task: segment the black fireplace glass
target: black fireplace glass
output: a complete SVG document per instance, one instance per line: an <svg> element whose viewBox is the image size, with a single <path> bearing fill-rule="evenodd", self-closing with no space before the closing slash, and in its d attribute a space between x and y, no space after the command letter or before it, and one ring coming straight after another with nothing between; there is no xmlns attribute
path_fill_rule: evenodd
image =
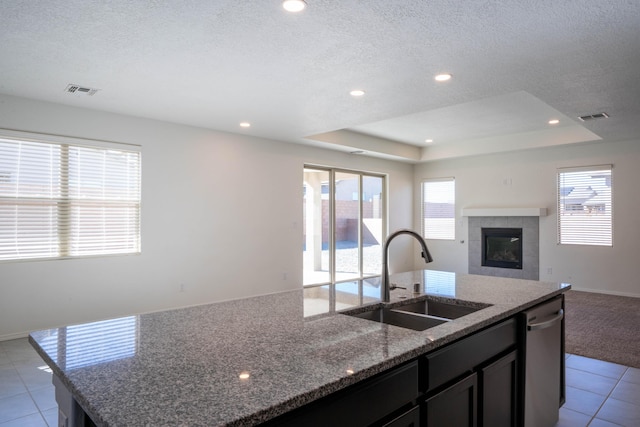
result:
<svg viewBox="0 0 640 427"><path fill-rule="evenodd" d="M522 269L522 228L482 228L482 266L517 269Z"/></svg>

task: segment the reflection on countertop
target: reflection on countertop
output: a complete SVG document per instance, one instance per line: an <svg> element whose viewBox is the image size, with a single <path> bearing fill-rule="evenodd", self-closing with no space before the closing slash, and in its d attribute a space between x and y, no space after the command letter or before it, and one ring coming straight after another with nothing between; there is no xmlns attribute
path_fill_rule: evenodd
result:
<svg viewBox="0 0 640 427"><path fill-rule="evenodd" d="M377 276L368 279L341 282L336 284L326 284L307 286L303 289L304 299L304 317L311 317L322 314L337 312L366 304L379 303L381 299L381 278ZM422 276L419 281L414 281L408 290L413 291L412 297L422 294L426 294L454 298L456 297L456 273L432 270L421 270ZM415 283L418 284L419 293L413 292ZM394 280L398 277L392 276ZM398 292L393 292L394 296Z"/></svg>

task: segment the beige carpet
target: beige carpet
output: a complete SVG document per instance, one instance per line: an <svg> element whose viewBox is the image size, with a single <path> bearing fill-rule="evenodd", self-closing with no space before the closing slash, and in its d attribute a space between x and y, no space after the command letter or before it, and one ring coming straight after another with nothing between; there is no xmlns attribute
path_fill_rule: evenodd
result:
<svg viewBox="0 0 640 427"><path fill-rule="evenodd" d="M565 352L612 362L640 369L640 298L626 297L571 290L565 293L565 306L566 318L565 323L566 345Z"/></svg>

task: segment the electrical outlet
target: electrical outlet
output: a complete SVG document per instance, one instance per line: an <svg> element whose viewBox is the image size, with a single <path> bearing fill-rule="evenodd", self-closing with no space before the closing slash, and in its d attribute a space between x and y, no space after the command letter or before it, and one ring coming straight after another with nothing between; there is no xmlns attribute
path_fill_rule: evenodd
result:
<svg viewBox="0 0 640 427"><path fill-rule="evenodd" d="M180 292L184 292L186 291L186 287L184 283L180 283Z"/></svg>
<svg viewBox="0 0 640 427"><path fill-rule="evenodd" d="M552 275L552 269L550 266L547 270L547 274L550 275Z"/></svg>

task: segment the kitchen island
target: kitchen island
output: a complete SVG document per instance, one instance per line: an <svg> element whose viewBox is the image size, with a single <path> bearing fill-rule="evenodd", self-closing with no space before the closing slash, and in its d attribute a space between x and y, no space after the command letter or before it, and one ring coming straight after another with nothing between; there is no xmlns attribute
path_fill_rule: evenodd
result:
<svg viewBox="0 0 640 427"><path fill-rule="evenodd" d="M405 288L392 291L390 306L401 305L416 299L434 298L458 304L487 307L422 332L349 316L336 311L305 317L303 289L299 290L108 320L34 332L29 337L30 342L53 371L61 421L70 425L129 426L178 426L256 425L262 423L289 422L289 414L303 417L308 407L312 412L326 402L333 403L331 396L349 396L351 390L361 393L361 385L384 378L397 370L422 372L425 358L466 339L508 324L511 329L518 327L518 314L565 292L571 286L564 284L450 273L434 274L429 269L392 275L391 282ZM400 411L420 404L429 390L423 377L417 380L418 394L402 404ZM515 342L508 349L510 355L523 345ZM356 310L369 309L380 304L371 302ZM419 284L419 293L414 293L414 284Z"/></svg>

